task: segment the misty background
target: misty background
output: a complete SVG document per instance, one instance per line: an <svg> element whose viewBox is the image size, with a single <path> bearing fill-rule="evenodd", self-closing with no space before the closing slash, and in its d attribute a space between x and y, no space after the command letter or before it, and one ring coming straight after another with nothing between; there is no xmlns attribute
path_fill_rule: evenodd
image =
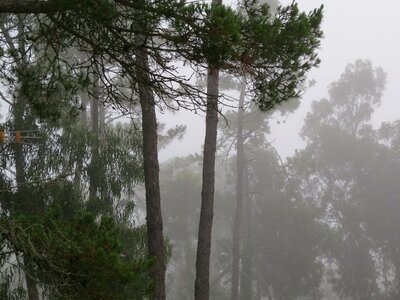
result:
<svg viewBox="0 0 400 300"><path fill-rule="evenodd" d="M296 111L283 118L284 122L271 122L272 128L271 142L279 151L280 155L284 158L293 154L295 149L303 147L304 143L298 134L302 126L304 117L309 110L312 101L327 97L328 86L340 76L347 64L352 63L358 59L368 59L376 66L381 66L387 74L386 88L382 100L382 105L375 110L372 118L374 126L379 126L380 122L396 120L400 118L399 92L400 70L398 63L398 54L400 50L400 43L396 37L400 35L400 21L398 17L399 2L394 0L374 1L354 0L350 1L340 0L334 1L300 0L296 2L302 10L309 11L324 4L324 17L322 25L324 36L319 54L321 59L320 67L309 72L308 78L315 81L315 85L308 89L301 99L301 105ZM182 141L174 143L160 152L160 159L165 160L177 156L199 152L204 141L204 116L199 116L187 111L171 114L167 112L159 115L160 121L169 125L187 124L187 131ZM281 5L287 5L293 1L281 0Z"/></svg>

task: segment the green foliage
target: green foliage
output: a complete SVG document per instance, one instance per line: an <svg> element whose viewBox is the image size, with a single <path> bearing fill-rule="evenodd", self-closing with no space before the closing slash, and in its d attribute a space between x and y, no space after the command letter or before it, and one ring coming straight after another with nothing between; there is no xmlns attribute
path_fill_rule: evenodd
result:
<svg viewBox="0 0 400 300"><path fill-rule="evenodd" d="M234 12L229 8L220 5L210 6L203 4L199 6L192 5L181 7L182 16L173 20L172 25L176 31L176 36L180 38L179 43L184 41L188 44L179 47L182 57L189 59L193 63L204 62L234 74L249 73L256 97L255 101L262 110L268 110L279 103L298 96L307 71L320 64L315 50L319 47L322 34L320 27L322 19L322 7L307 14L300 12L298 6L294 3L286 7L279 7L273 16L268 5L259 6L257 1L245 1L242 4L245 15L240 12Z"/></svg>
<svg viewBox="0 0 400 300"><path fill-rule="evenodd" d="M6 132L24 129L33 131L27 134L35 139L26 139L20 146L11 140L1 144L3 170L15 167L14 153L19 146L23 154L19 159L23 162L24 182L20 182L16 189L11 173L2 172L0 198L2 219L1 226L2 267L11 261L15 266L2 270L2 281L4 292L9 298L23 299L24 289L20 281L26 274L34 279L50 299L142 299L151 291L151 282L148 276L148 270L151 264L146 258L147 251L145 241L146 233L140 228L136 229L129 223L124 221L132 218L132 195L135 184L142 181L143 175L140 145L140 135L135 127L120 125L104 128L100 137L95 137L66 118L58 121L60 128L43 116L42 123L38 123L36 111L21 96L5 124ZM88 150L92 147L98 147L100 155L97 164L97 170L102 188L99 195L102 206L102 216L89 215L82 211L85 205L85 179L88 175L91 158ZM130 203L126 205L117 201L125 196ZM22 116L22 122L16 124L17 115ZM121 221L117 226L114 219ZM122 245L121 240L130 242ZM18 262L12 261L16 255ZM21 287L14 289L14 284Z"/></svg>
<svg viewBox="0 0 400 300"><path fill-rule="evenodd" d="M253 5L247 7L248 21L247 26L243 28L244 44L244 52L241 61L248 65L249 71L253 78L256 102L262 110L268 110L276 104L298 96L307 71L319 64L319 60L315 51L319 47L322 33L319 27L322 20L322 7L306 14L299 11L297 4L294 3L286 7L279 7L274 18L270 17L268 8L258 9Z"/></svg>
<svg viewBox="0 0 400 300"><path fill-rule="evenodd" d="M237 51L235 45L240 42L240 25L238 17L231 8L221 5L213 5L209 12L209 17L205 19L205 24L204 24L207 34L204 38L204 41L202 47L202 51L207 58L207 62L212 66L217 67L222 67L225 63L234 59Z"/></svg>
<svg viewBox="0 0 400 300"><path fill-rule="evenodd" d="M206 63L216 67L223 67L227 62L234 61L237 56L237 45L240 45L240 37L241 21L239 15L231 8L223 5L215 4L193 3L180 7L175 16L171 21L174 32L169 40L177 45L179 54L192 63Z"/></svg>
<svg viewBox="0 0 400 300"><path fill-rule="evenodd" d="M62 115L69 115L73 117L77 114L77 105L76 101L71 101L83 85L82 78L76 77L71 74L68 74L66 70L59 69L54 71L50 76L45 67L38 64L24 67L24 71L18 72L17 77L20 78L20 88L19 93L24 96L38 117L42 119L56 121L60 119Z"/></svg>
<svg viewBox="0 0 400 300"><path fill-rule="evenodd" d="M146 275L149 265L144 258L144 253L133 253L129 256L123 254L127 249L122 246L120 233L113 220L108 217L104 217L97 223L92 215L85 213L76 214L70 219L66 220L61 217L60 210L49 210L43 217L19 215L2 219L0 226L2 242L17 253L22 253L24 258L28 260L32 266L38 279L45 284L45 290L52 298L63 299L121 299L142 299L149 291L149 280ZM127 234L133 238L136 234L134 230Z"/></svg>

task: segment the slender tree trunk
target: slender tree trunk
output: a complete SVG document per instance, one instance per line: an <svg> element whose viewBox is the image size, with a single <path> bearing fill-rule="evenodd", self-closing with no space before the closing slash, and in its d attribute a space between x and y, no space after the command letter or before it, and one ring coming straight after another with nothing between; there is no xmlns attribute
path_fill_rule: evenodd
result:
<svg viewBox="0 0 400 300"><path fill-rule="evenodd" d="M207 96L206 119L206 128L203 155L202 185L201 200L201 207L198 234L198 241L196 263L195 294L195 300L209 300L209 286L211 245L211 240L214 206L215 182L215 163L217 136L218 114L219 74L219 69L209 64L207 78ZM223 0L212 0L212 5L221 5Z"/></svg>
<svg viewBox="0 0 400 300"><path fill-rule="evenodd" d="M244 107L243 109L246 86L246 79L243 75L241 86L237 119L236 149L237 153L236 162L237 173L236 180L236 204L233 222L232 245L232 271L231 294L231 300L238 300L239 286L240 253L240 243L242 211L243 199L243 169L245 164L244 149L243 127Z"/></svg>
<svg viewBox="0 0 400 300"><path fill-rule="evenodd" d="M105 116L106 112L105 110L105 106L103 102L100 102L99 105L99 128L101 132L104 130L105 122Z"/></svg>
<svg viewBox="0 0 400 300"><path fill-rule="evenodd" d="M31 213L28 205L30 204L26 202L26 194L25 196L26 189L24 185L26 180L25 167L25 160L23 152L23 147L21 143L14 143L14 159L16 175L16 180L18 187L17 196L18 194L16 206L16 211L22 211L27 213ZM24 109L25 104L22 96L18 96L15 102L14 109L14 131L19 131L24 130L24 123L23 119Z"/></svg>
<svg viewBox="0 0 400 300"><path fill-rule="evenodd" d="M93 137L93 142L91 146L91 159L89 177L89 195L88 210L96 214L99 210L97 198L98 184L98 172L100 172L99 167L99 103L99 99L100 95L98 83L99 77L94 69L93 84L93 95L91 101L91 133Z"/></svg>
<svg viewBox="0 0 400 300"><path fill-rule="evenodd" d="M16 144L15 147L14 158L16 169L16 181L18 186L17 197L17 211L22 212L28 214L32 213L31 208L33 204L28 202L27 190L24 185L26 180L25 171L25 160L21 144ZM28 295L28 300L39 300L39 296L35 280L33 279L34 269L31 265L29 260L24 255L24 269ZM22 118L15 117L15 128L18 129L22 128Z"/></svg>
<svg viewBox="0 0 400 300"><path fill-rule="evenodd" d="M245 206L245 222L243 230L246 238L242 241L243 245L242 258L242 266L240 280L240 299L252 300L253 296L253 238L253 228L254 210L254 206L252 202L251 197L247 197L247 202ZM245 181L247 181L246 186L249 187L248 180L248 171L246 167ZM246 187L246 191L248 194L249 189Z"/></svg>
<svg viewBox="0 0 400 300"><path fill-rule="evenodd" d="M244 193L247 195L245 208L243 230L245 233L246 238L242 240L242 268L240 274L240 291L239 298L249 300L253 299L253 276L254 278L253 269L253 255L254 251L253 247L254 243L253 239L254 235L253 221L255 217L255 207L253 201L253 197L251 193L250 175L248 166L246 166L243 173L244 183Z"/></svg>
<svg viewBox="0 0 400 300"><path fill-rule="evenodd" d="M84 97L86 96L85 94L82 98L82 108L80 114L80 122L82 127L86 128L87 126L87 99Z"/></svg>
<svg viewBox="0 0 400 300"><path fill-rule="evenodd" d="M98 135L99 129L99 95L98 90L97 83L96 80L93 84L93 94L91 102L91 130L93 135Z"/></svg>
<svg viewBox="0 0 400 300"><path fill-rule="evenodd" d="M16 207L14 207L18 212L22 212L26 214L32 214L33 206L32 208L33 203L28 203L28 196L26 187L24 185L26 181L25 166L25 159L23 151L22 144L19 143L15 143L14 152L14 157L16 176L16 181L18 186ZM26 257L24 257L24 269L28 295L28 300L39 300L39 296L36 284L33 278L34 268ZM14 131L21 130L25 129L23 117L24 113L25 101L23 101L23 96L19 96L15 103L14 112Z"/></svg>
<svg viewBox="0 0 400 300"><path fill-rule="evenodd" d="M83 161L84 151L81 151L76 158L76 165L77 165L75 174L74 179L74 183L77 189L80 190L81 188L81 182L83 165ZM87 129L87 102L86 95L82 95L82 106L80 114L80 124L82 128Z"/></svg>
<svg viewBox="0 0 400 300"><path fill-rule="evenodd" d="M146 220L148 239L148 253L150 258L154 259L154 263L150 271L150 275L154 283L154 292L151 299L161 300L166 298L165 289L165 279L166 263L163 232L163 225L161 209L159 178L158 144L157 123L154 94L150 87L149 64L147 54L139 47L136 54L137 62L137 73L139 76L139 94L142 116L143 154L146 197L146 209L147 215ZM144 38L139 35L136 39L136 44L140 46L144 43Z"/></svg>
<svg viewBox="0 0 400 300"><path fill-rule="evenodd" d="M203 157L202 190L201 196L202 196L199 226L198 233L198 241L196 267L195 292L195 300L205 300L209 299L209 277L212 227L213 217L215 178L215 162L217 135L218 113L218 98L219 88L218 84L219 78L219 69L210 67L208 71L207 88L206 130Z"/></svg>
<svg viewBox="0 0 400 300"><path fill-rule="evenodd" d="M34 280L28 275L26 275L27 288L28 294L28 299L31 300L39 300L39 295L36 284L35 280ZM28 268L29 270L29 267Z"/></svg>

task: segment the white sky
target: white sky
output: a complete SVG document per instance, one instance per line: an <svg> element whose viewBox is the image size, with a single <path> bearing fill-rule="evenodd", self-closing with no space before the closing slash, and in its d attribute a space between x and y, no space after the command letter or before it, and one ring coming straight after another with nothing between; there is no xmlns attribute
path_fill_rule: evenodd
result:
<svg viewBox="0 0 400 300"><path fill-rule="evenodd" d="M320 51L321 64L319 68L311 72L309 77L315 79L318 83L304 95L301 107L293 114L288 117L286 123L274 124L272 138L283 158L292 155L295 149L302 147L302 141L297 135L303 124L303 119L309 108L311 102L327 96L327 87L331 82L336 81L343 72L348 63L352 63L357 59L369 59L374 66L381 66L387 74L387 86L382 105L376 112L374 116L374 124L378 125L381 121L392 121L400 118L400 106L398 102L400 91L400 64L398 60L400 52L400 2L395 0L383 0L379 1L365 0L298 0L297 2L302 10L308 11L324 4L324 19L322 27L324 32L324 37ZM204 138L204 119L186 111L170 117L170 115L160 116L160 121L170 124L187 124L187 132L184 141L172 145L160 153L161 161L174 156L178 156L201 151ZM292 0L281 0L281 4L290 4Z"/></svg>

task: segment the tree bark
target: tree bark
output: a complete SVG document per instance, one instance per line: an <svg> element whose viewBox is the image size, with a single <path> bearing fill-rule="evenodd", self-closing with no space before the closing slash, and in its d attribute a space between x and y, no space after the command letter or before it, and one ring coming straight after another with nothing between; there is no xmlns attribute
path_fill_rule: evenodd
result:
<svg viewBox="0 0 400 300"><path fill-rule="evenodd" d="M105 106L103 102L100 102L99 105L99 129L101 133L104 129L105 123L105 117L106 111Z"/></svg>
<svg viewBox="0 0 400 300"><path fill-rule="evenodd" d="M82 127L86 128L87 126L87 102L86 95L83 95L82 98L82 108L80 114L80 123Z"/></svg>
<svg viewBox="0 0 400 300"><path fill-rule="evenodd" d="M46 1L42 0L0 0L0 13L13 13L17 14L24 13L51 13L63 10L71 9L80 3L80 0L70 1L69 5L61 8L59 1L50 0Z"/></svg>
<svg viewBox="0 0 400 300"><path fill-rule="evenodd" d="M245 201L247 202L244 208L245 208L243 229L244 235L246 238L242 240L242 263L240 275L240 289L239 298L249 300L253 299L253 255L253 234L254 230L253 225L253 220L255 217L255 207L253 203L250 188L250 184L249 180L250 178L249 169L247 165L244 167L243 176L244 194L247 195Z"/></svg>
<svg viewBox="0 0 400 300"><path fill-rule="evenodd" d="M252 221L253 207L252 203L250 199L249 200L245 208L245 220L246 238L243 242L242 261L242 268L240 274L240 299L252 300L253 296L253 290L252 286L253 280L253 248Z"/></svg>
<svg viewBox="0 0 400 300"><path fill-rule="evenodd" d="M211 244L211 237L213 217L215 178L215 162L217 135L218 113L218 98L219 88L218 84L219 78L219 69L210 67L208 71L207 92L206 130L203 154L202 189L201 197L202 196L199 226L198 233L198 241L196 267L195 292L195 300L205 300L209 299L209 275Z"/></svg>
<svg viewBox="0 0 400 300"><path fill-rule="evenodd" d="M165 279L166 263L163 232L163 225L161 209L159 178L158 144L157 123L154 94L150 87L149 64L147 54L139 47L136 54L139 79L138 84L142 118L143 151L145 184L146 196L146 209L147 215L146 220L148 239L148 255L154 262L150 271L150 275L154 283L154 291L151 299L161 300L166 298L165 289ZM144 37L138 36L136 42L140 44L144 42Z"/></svg>
<svg viewBox="0 0 400 300"><path fill-rule="evenodd" d="M0 0L0 14L3 13L19 14L23 13L30 14L39 14L41 13L48 14L76 9L80 5L82 4L82 0L71 0L62 2L53 0ZM125 5L131 7L135 7L136 4L135 1L123 0L115 0L115 2L121 5Z"/></svg>
<svg viewBox="0 0 400 300"><path fill-rule="evenodd" d="M88 210L94 214L98 213L100 208L98 206L99 204L97 200L98 182L98 173L100 172L99 165L100 167L99 160L99 101L100 93L98 84L99 76L94 69L93 82L93 93L91 101L91 133L93 137L93 142L91 146L91 160L89 172L89 193Z"/></svg>
<svg viewBox="0 0 400 300"><path fill-rule="evenodd" d="M206 118L206 128L203 155L202 185L200 218L198 232L198 239L196 263L195 294L195 300L209 300L209 285L211 244L211 240L214 206L215 182L215 163L217 136L218 114L219 74L219 68L209 64L207 76L207 95ZM223 0L212 0L212 5L221 5Z"/></svg>
<svg viewBox="0 0 400 300"><path fill-rule="evenodd" d="M240 243L242 211L243 201L243 169L245 164L244 149L243 127L244 107L243 109L246 86L246 79L244 75L242 78L237 117L236 147L237 154L236 159L236 170L237 174L236 179L236 204L233 222L232 245L232 268L231 291L231 300L238 300L239 284L240 255Z"/></svg>
<svg viewBox="0 0 400 300"><path fill-rule="evenodd" d="M32 214L33 206L32 208L33 203L28 202L27 190L24 185L26 181L25 166L25 159L23 151L22 144L18 143L15 143L14 152L14 157L16 176L16 182L18 186L17 195L17 202L14 208L17 212L22 212L26 214ZM30 264L29 260L24 256L24 269L28 295L28 300L39 300L39 296L35 280L33 278L33 268ZM25 108L25 102L23 96L19 96L16 102L14 109L14 125L15 131L24 129L24 121L23 117Z"/></svg>
<svg viewBox="0 0 400 300"><path fill-rule="evenodd" d="M76 165L77 163L76 171L74 177L74 183L77 189L80 190L81 188L81 180L83 165L83 159L84 151L80 152L76 158ZM87 126L87 100L83 94L81 102L82 100L80 115L80 126L86 130Z"/></svg>
<svg viewBox="0 0 400 300"><path fill-rule="evenodd" d="M98 135L99 129L99 94L97 84L97 77L99 76L94 76L93 91L93 95L91 101L91 130L93 134L94 135Z"/></svg>

